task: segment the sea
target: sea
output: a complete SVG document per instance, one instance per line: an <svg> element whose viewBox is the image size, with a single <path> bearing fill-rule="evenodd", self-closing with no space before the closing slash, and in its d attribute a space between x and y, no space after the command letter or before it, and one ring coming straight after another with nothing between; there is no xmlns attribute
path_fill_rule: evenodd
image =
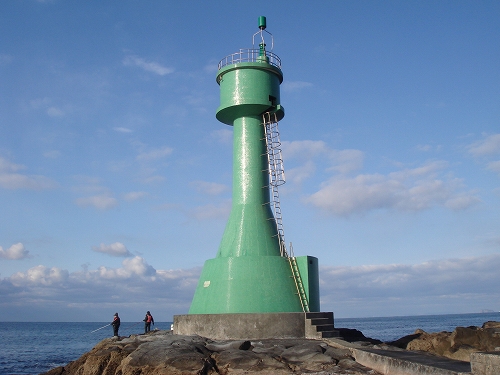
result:
<svg viewBox="0 0 500 375"><path fill-rule="evenodd" d="M39 374L77 359L86 352L90 351L99 341L112 336L112 328L109 323L101 322L62 322L58 323L50 322L0 322L0 375L14 375ZM348 328L360 330L365 336L386 342L394 340L413 333L417 329L422 329L427 332L453 331L457 327L480 326L487 321L500 321L500 312L489 313L405 316L361 318L343 318L335 319L335 326L339 328ZM119 332L120 336L127 336L143 332L143 322L137 323L122 322ZM155 328L162 330L170 330L171 322L155 322Z"/></svg>

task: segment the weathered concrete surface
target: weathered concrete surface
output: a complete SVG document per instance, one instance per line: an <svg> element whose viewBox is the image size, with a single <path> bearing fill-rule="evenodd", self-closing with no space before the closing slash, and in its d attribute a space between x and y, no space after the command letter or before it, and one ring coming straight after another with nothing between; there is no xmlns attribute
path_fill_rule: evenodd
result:
<svg viewBox="0 0 500 375"><path fill-rule="evenodd" d="M198 314L174 315L174 334L185 335L197 335L217 340L225 340L283 338L317 338L339 336L334 330L333 321L333 313L307 313L300 312L296 313L261 313L215 314Z"/></svg>
<svg viewBox="0 0 500 375"><path fill-rule="evenodd" d="M183 335L197 335L217 340L259 339L274 338L286 338L305 337L305 317L304 313L282 313L248 314L243 313L241 314L200 314L178 315L174 315L174 334Z"/></svg>
<svg viewBox="0 0 500 375"><path fill-rule="evenodd" d="M405 350L383 343L377 345L373 345L368 341L347 342L342 340L332 338L330 339L324 339L329 345L340 348L349 348L357 363L373 369L379 373L386 375L471 375L469 363L436 356L421 352L414 352Z"/></svg>
<svg viewBox="0 0 500 375"><path fill-rule="evenodd" d="M471 363L472 373L475 375L496 375L500 374L500 350L495 352L477 352L471 354Z"/></svg>
<svg viewBox="0 0 500 375"><path fill-rule="evenodd" d="M395 351L372 349L354 349L353 354L356 361L385 375L416 375L420 374L425 375L470 375L471 371L470 363L432 356L428 354L408 351Z"/></svg>

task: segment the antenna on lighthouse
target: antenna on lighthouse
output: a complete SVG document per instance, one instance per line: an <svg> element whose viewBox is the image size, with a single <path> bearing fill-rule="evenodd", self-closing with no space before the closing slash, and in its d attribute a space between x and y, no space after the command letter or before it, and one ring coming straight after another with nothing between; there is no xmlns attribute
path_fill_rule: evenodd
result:
<svg viewBox="0 0 500 375"><path fill-rule="evenodd" d="M261 48L261 50L265 50L266 45L264 36L264 32L268 34L270 36L271 40L271 46L270 50L273 50L274 44L274 38L272 34L266 30L266 17L264 16L260 16L259 19L259 31L254 34L252 38L252 45L254 49L255 47L255 38L258 34L260 37L260 41L259 45Z"/></svg>

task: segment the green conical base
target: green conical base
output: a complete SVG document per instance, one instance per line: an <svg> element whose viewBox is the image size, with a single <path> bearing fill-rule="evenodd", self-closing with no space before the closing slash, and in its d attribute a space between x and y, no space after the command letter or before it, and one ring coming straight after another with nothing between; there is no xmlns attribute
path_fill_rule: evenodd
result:
<svg viewBox="0 0 500 375"><path fill-rule="evenodd" d="M244 313L291 312L301 312L302 309L291 272L289 263L286 258L277 256L244 256L240 257L228 257L211 259L206 261L188 314L211 314Z"/></svg>

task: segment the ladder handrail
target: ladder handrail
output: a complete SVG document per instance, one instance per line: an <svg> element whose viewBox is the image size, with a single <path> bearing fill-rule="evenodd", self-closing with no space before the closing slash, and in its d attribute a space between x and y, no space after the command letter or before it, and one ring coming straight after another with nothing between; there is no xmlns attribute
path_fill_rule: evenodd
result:
<svg viewBox="0 0 500 375"><path fill-rule="evenodd" d="M278 122L276 113L267 112L263 114L263 122L267 152L268 164L269 182L272 194L271 198L273 205L274 215L281 256L288 258L292 274L302 308L303 312L310 312L308 300L298 266L293 251L291 242L288 253L285 242L278 188L281 185L285 183L285 177L283 164L283 160L281 154L281 145L278 128Z"/></svg>
<svg viewBox="0 0 500 375"><path fill-rule="evenodd" d="M274 113L267 112L263 114L263 122L267 151L268 165L269 181L271 188L271 198L273 211L276 224L278 238L281 256L287 256L286 247L279 196L278 187L279 186L285 183L285 179L283 163L280 146L281 144L279 137L277 115Z"/></svg>
<svg viewBox="0 0 500 375"><path fill-rule="evenodd" d="M301 304L303 312L310 312L308 300L303 284L299 269L296 261L296 257L290 256L288 258L292 272L292 273L297 290Z"/></svg>

